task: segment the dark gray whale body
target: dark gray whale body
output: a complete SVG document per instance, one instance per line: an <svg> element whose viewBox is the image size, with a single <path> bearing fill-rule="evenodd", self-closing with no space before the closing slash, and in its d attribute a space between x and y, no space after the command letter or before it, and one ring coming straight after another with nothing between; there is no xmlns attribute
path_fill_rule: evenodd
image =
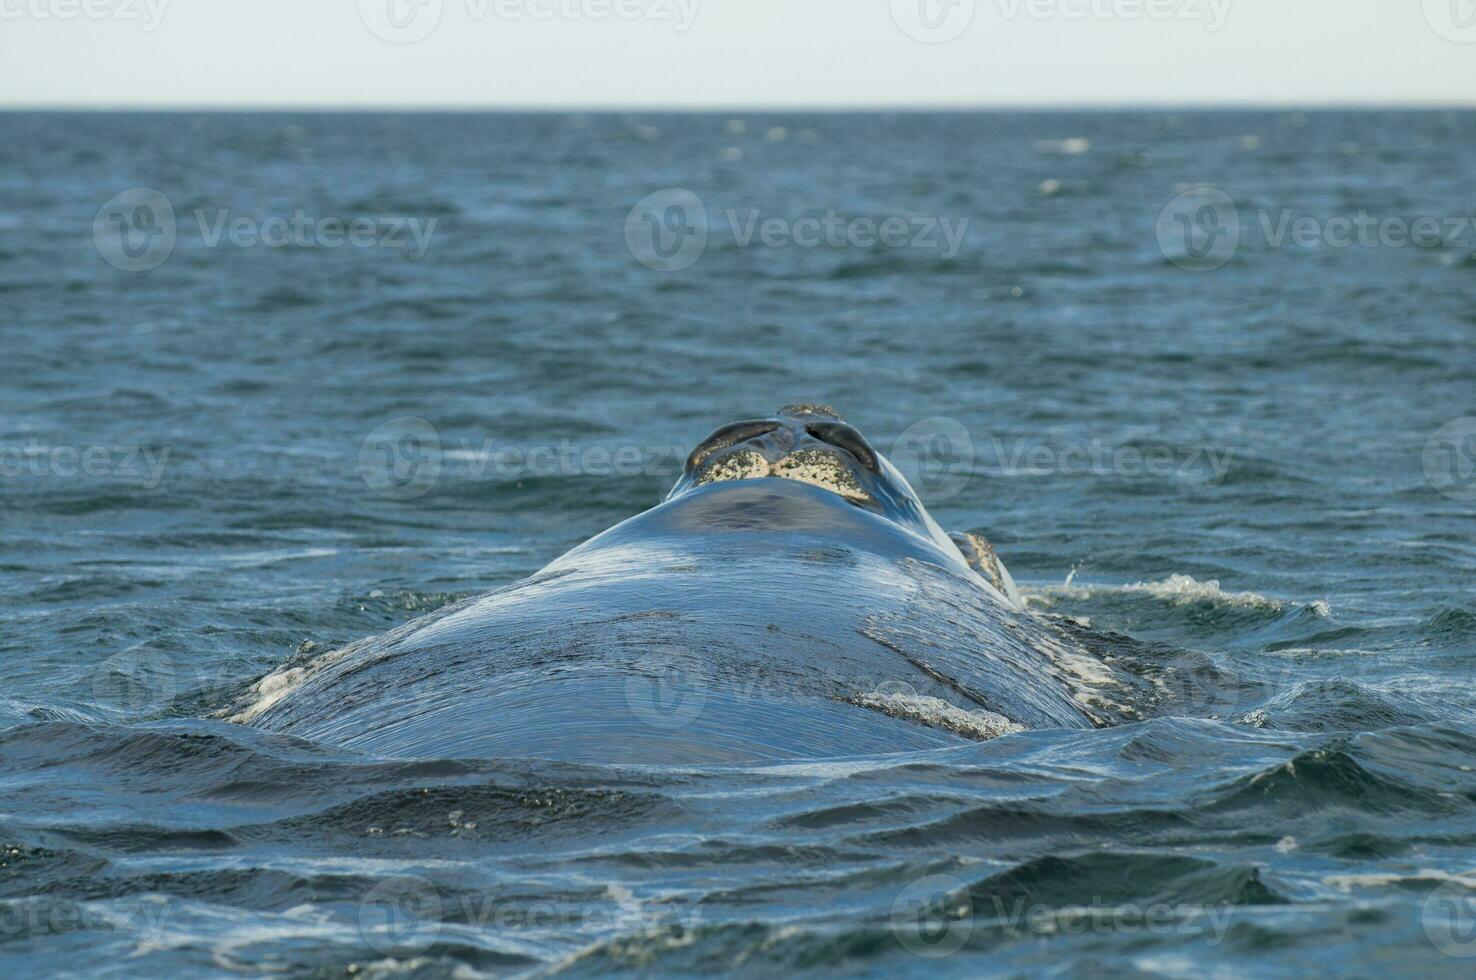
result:
<svg viewBox="0 0 1476 980"><path fill-rule="evenodd" d="M895 468L827 408L803 406L720 430L693 453L684 476L666 502L588 541L526 580L264 678L234 711L232 720L329 744L392 757L532 757L584 762L643 764L738 763L867 755L957 745L1027 728L1086 727L1102 720L1099 692L1112 685L1110 675L1046 622L1020 608L1012 581L982 539L952 540L937 527Z"/></svg>

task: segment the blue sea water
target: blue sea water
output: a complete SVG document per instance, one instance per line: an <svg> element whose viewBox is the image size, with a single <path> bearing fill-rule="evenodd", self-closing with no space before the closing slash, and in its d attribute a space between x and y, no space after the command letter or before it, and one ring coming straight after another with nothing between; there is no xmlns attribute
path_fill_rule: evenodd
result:
<svg viewBox="0 0 1476 980"><path fill-rule="evenodd" d="M1467 975L1476 961L1476 520L1476 182L1476 113L1270 112L745 115L0 114L0 611L0 970L10 976L593 974L822 971L884 975ZM1218 682L1181 693L1182 713L1103 730L1020 733L959 750L798 765L661 772L485 759L406 762L353 755L212 720L250 682L307 647L326 650L523 576L664 495L689 448L718 425L799 401L830 402L905 468L942 526L988 534L1040 613L1101 639L1211 657Z"/></svg>

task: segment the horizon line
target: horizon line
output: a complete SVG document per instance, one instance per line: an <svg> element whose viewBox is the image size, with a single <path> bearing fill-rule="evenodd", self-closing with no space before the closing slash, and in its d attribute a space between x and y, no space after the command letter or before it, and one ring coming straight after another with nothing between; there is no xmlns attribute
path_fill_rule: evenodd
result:
<svg viewBox="0 0 1476 980"><path fill-rule="evenodd" d="M977 103L837 104L827 103L783 105L767 104L665 104L595 105L574 103L505 105L418 103L337 104L333 103L29 103L0 106L0 113L74 112L79 113L296 113L593 114L668 113L699 114L757 113L776 114L982 113L987 112L1157 112L1215 111L1232 112L1431 111L1476 111L1476 100L1461 102L1330 102L1313 100L1305 102L1263 102Z"/></svg>

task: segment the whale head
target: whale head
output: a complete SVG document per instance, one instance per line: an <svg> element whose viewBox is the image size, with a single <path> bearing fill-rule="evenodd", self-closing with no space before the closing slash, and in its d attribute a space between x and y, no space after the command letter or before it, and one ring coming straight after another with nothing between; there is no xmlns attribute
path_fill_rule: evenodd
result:
<svg viewBox="0 0 1476 980"><path fill-rule="evenodd" d="M799 482L825 490L847 504L874 513L936 542L949 542L946 535L928 513L914 490L896 467L833 409L822 404L787 405L768 418L739 421L723 426L699 444L688 457L681 477L666 499L671 500L699 489L727 482L776 479Z"/></svg>

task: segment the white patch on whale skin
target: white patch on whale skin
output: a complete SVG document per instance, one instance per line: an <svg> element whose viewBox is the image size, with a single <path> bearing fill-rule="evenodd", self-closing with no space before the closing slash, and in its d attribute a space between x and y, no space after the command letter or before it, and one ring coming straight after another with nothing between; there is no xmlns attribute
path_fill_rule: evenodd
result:
<svg viewBox="0 0 1476 980"><path fill-rule="evenodd" d="M1088 686L1095 688L1121 688L1121 684L1110 667L1099 659L1077 649L1073 650L1046 632L1030 640L1033 647L1046 654L1055 666Z"/></svg>
<svg viewBox="0 0 1476 980"><path fill-rule="evenodd" d="M760 454L751 450L741 450L727 455L707 465L695 482L699 486L714 483L764 478L771 474L771 467L767 460Z"/></svg>
<svg viewBox="0 0 1476 980"><path fill-rule="evenodd" d="M878 711L895 718L919 722L979 741L987 741L1006 735L1026 731L1024 727L1000 715L985 710L967 711L939 698L901 693L889 693L877 691L860 695L852 701L855 705Z"/></svg>
<svg viewBox="0 0 1476 980"><path fill-rule="evenodd" d="M858 482L845 463L831 453L813 449L800 449L771 464L755 450L740 450L729 453L707 464L694 483L699 486L722 482L777 477L807 484L826 490L853 502L869 502L871 498Z"/></svg>
<svg viewBox="0 0 1476 980"><path fill-rule="evenodd" d="M295 691L319 671L341 661L361 645L362 641L322 655L307 665L299 667L282 667L265 676L248 688L242 701L238 702L234 712L226 716L225 720L233 724L250 725L264 713Z"/></svg>
<svg viewBox="0 0 1476 980"><path fill-rule="evenodd" d="M1131 712L1129 707L1108 695L1107 691L1122 692L1123 686L1110 666L1073 643L1064 643L1046 621L1027 611L1022 615L1033 618L1043 629L1026 640L1034 649L1045 655L1055 668L1075 683L1068 683L1071 699L1093 716L1112 715L1128 716Z"/></svg>
<svg viewBox="0 0 1476 980"><path fill-rule="evenodd" d="M249 725L259 716L297 688L307 676L307 671L301 667L267 675L250 688L250 692L255 698L247 707L226 719L231 723L245 725Z"/></svg>
<svg viewBox="0 0 1476 980"><path fill-rule="evenodd" d="M831 454L813 449L795 451L772 467L773 475L819 487L849 500L866 502L870 499L845 464Z"/></svg>

